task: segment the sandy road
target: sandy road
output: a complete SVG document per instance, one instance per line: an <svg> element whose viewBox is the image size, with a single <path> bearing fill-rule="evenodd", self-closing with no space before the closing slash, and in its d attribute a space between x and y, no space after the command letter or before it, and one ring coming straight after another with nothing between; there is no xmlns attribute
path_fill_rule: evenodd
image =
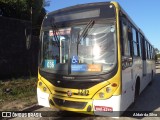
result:
<svg viewBox="0 0 160 120"><path fill-rule="evenodd" d="M134 106L133 107L128 109L128 111L139 111L140 114L140 111L151 111L151 115L154 116L156 116L156 113L153 111L157 111L159 117L125 117L121 117L118 119L127 120L139 119L150 120L160 120L160 63L156 65L156 75L154 79L154 82L146 88L145 89L137 99L137 100ZM36 110L34 111L42 111L42 113L45 113L45 111L53 111L51 112L47 112L52 115L50 117L32 118L14 118L14 120L27 120L25 119L33 120L37 119L38 120L62 120L60 119L66 120L70 119L79 120L114 120L114 118L106 117L98 117L85 115L69 112L61 112L56 109L52 110L54 109L46 108L43 107ZM66 116L72 116L70 117L63 117Z"/></svg>

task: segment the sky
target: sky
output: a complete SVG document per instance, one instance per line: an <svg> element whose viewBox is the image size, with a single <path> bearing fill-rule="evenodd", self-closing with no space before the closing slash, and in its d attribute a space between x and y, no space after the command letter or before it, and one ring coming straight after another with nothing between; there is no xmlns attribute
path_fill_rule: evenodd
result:
<svg viewBox="0 0 160 120"><path fill-rule="evenodd" d="M154 47L159 49L160 51L160 0L151 0L153 1L145 0L114 0L112 1L117 1L121 6L128 14L137 26L142 30L146 37ZM109 0L50 0L50 6L46 7L46 10L49 12L63 8L79 4L82 4L96 2L104 2Z"/></svg>

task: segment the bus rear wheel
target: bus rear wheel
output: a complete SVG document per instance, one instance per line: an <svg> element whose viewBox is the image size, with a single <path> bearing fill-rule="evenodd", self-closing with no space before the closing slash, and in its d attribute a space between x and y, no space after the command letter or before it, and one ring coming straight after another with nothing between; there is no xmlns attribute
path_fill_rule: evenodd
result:
<svg viewBox="0 0 160 120"><path fill-rule="evenodd" d="M136 81L135 90L134 99L134 103L135 103L139 95L140 87L140 80L138 78Z"/></svg>
<svg viewBox="0 0 160 120"><path fill-rule="evenodd" d="M134 100L132 104L131 104L129 108L132 109L134 108L135 104L136 101L139 95L140 85L140 81L139 77L136 81L135 87Z"/></svg>
<svg viewBox="0 0 160 120"><path fill-rule="evenodd" d="M151 77L151 82L150 80L149 85L150 87L153 83L154 78L153 77L153 72L152 70Z"/></svg>

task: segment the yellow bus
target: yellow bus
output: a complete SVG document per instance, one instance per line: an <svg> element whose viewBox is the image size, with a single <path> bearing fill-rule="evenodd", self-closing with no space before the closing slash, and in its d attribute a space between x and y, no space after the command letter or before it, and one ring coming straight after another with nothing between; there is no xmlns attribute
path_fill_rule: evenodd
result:
<svg viewBox="0 0 160 120"><path fill-rule="evenodd" d="M143 33L135 24L117 2L99 2L97 3L90 3L68 7L63 9L57 10L47 14L44 19L41 28L39 58L38 80L37 87L37 92L38 104L47 107L55 107L61 110L70 111L94 115L111 116L119 116L135 101L137 97L148 84L151 83L155 73L154 49Z"/></svg>

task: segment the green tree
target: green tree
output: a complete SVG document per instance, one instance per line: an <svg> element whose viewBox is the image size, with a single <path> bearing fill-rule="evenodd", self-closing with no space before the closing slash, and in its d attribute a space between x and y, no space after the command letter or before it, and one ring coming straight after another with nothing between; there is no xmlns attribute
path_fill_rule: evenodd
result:
<svg viewBox="0 0 160 120"><path fill-rule="evenodd" d="M50 6L50 2L52 1L49 0L43 0L43 6L45 7Z"/></svg>
<svg viewBox="0 0 160 120"><path fill-rule="evenodd" d="M46 12L46 9L45 11L44 6L49 5L50 0L44 1L46 0L1 0L0 3L0 16L10 17L13 18L25 20L32 21L32 27L34 28L38 26L40 29L40 26L44 16L45 16ZM49 4L46 4L47 3Z"/></svg>
<svg viewBox="0 0 160 120"><path fill-rule="evenodd" d="M1 0L0 2L1 16L16 18L17 19L30 20L31 12L30 13L31 4L31 0Z"/></svg>
<svg viewBox="0 0 160 120"><path fill-rule="evenodd" d="M156 49L155 47L155 51L157 55L159 52L160 52L157 47Z"/></svg>

